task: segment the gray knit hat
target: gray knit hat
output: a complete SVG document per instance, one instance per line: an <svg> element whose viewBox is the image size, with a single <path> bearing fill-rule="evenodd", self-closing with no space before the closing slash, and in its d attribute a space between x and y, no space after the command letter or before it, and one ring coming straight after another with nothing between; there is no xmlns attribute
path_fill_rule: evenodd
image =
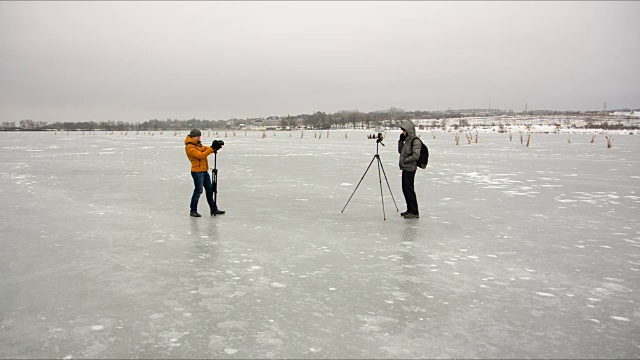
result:
<svg viewBox="0 0 640 360"><path fill-rule="evenodd" d="M196 137L201 136L201 131L197 129L192 129L190 132L190 137Z"/></svg>

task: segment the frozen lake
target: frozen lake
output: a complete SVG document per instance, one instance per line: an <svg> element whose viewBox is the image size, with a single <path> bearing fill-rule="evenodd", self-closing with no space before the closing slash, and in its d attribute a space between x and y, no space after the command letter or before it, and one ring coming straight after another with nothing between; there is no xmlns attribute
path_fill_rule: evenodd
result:
<svg viewBox="0 0 640 360"><path fill-rule="evenodd" d="M601 134L592 145L590 135L573 135L569 145L566 135L533 135L530 148L506 134L480 134L480 143L455 146L452 133L420 133L430 149L430 165L415 176L421 219L405 221L396 211L383 179L387 220L383 221L377 170L371 169L344 212L340 213L375 152L375 141L366 139L367 132L334 132L317 140L309 130L302 139L299 132L268 132L265 140L256 132L230 134L219 156L219 206L228 214L209 218L204 194L200 200L201 219L188 216L192 182L181 135L106 134L0 133L0 358L132 358L640 358L640 136L616 135L610 150ZM397 132L391 132L380 154L399 210L405 211L396 146ZM208 145L214 136L204 131L203 142Z"/></svg>

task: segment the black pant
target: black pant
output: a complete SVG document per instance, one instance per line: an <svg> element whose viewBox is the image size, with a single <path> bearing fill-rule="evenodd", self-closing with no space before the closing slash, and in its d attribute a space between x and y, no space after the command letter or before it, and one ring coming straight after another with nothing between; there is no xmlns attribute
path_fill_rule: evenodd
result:
<svg viewBox="0 0 640 360"><path fill-rule="evenodd" d="M417 199L414 187L414 181L416 172L402 170L402 188L405 199L407 206L407 211L412 214L419 215Z"/></svg>
<svg viewBox="0 0 640 360"><path fill-rule="evenodd" d="M213 211L217 208L213 198L213 189L211 179L207 171L202 172L191 172L192 177L194 182L194 191L191 199L190 208L192 212L197 212L197 207L199 198L203 191L203 186L205 191L207 201L209 205L211 211Z"/></svg>

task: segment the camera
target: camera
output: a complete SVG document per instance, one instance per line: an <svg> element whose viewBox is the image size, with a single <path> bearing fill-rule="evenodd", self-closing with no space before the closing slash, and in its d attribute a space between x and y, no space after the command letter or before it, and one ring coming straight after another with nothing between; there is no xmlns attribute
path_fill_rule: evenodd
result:
<svg viewBox="0 0 640 360"><path fill-rule="evenodd" d="M377 135L373 134L372 136L371 134L371 139L376 139L376 142L382 144L384 147L384 144L382 142L384 139L383 135L380 131Z"/></svg>
<svg viewBox="0 0 640 360"><path fill-rule="evenodd" d="M211 147L215 150L217 150L221 149L224 144L224 141L220 140L214 140L212 143Z"/></svg>

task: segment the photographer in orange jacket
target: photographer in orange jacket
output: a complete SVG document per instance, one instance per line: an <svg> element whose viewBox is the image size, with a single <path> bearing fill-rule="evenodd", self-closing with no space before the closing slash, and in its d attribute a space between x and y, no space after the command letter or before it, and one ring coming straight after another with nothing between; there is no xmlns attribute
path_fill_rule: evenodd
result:
<svg viewBox="0 0 640 360"><path fill-rule="evenodd" d="M220 215L226 212L218 209L213 197L213 188L211 178L208 172L209 168L207 157L211 154L217 151L211 147L205 146L200 142L201 132L197 129L192 129L185 139L185 151L187 156L191 163L191 173L194 183L194 191L191 199L190 208L190 216L195 217L202 217L197 211L198 202L204 188L211 215Z"/></svg>

